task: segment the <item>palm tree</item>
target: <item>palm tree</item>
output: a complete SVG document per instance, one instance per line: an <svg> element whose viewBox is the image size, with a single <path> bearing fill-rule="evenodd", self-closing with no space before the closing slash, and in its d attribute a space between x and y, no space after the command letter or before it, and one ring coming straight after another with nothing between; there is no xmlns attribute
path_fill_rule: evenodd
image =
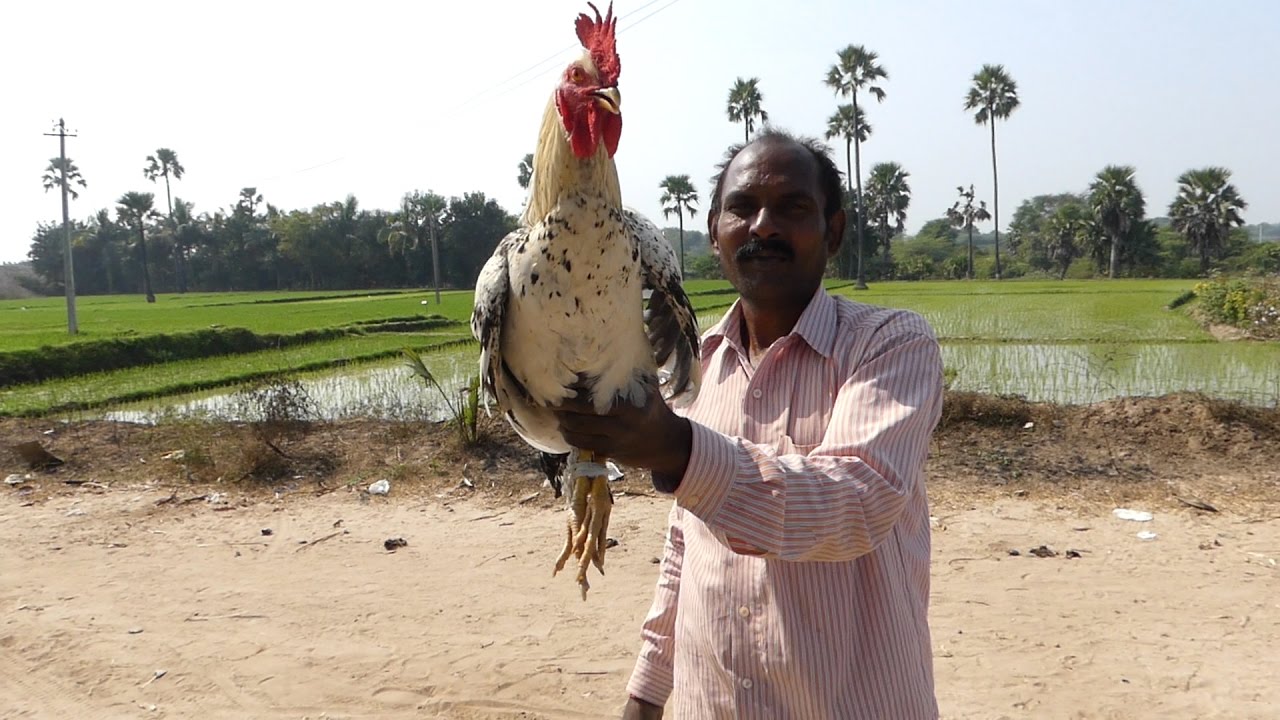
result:
<svg viewBox="0 0 1280 720"><path fill-rule="evenodd" d="M872 133L872 128L866 120L865 113L851 104L843 104L828 120L826 138L830 140L839 137L846 141L846 175L849 192L853 196L855 177L852 156L853 142L864 142ZM847 260L849 253L847 244L841 248L845 259L843 271L846 277L850 274L849 264ZM863 257L863 241L859 239L856 249L858 267L862 267Z"/></svg>
<svg viewBox="0 0 1280 720"><path fill-rule="evenodd" d="M531 183L533 171L533 153L525 155L518 166L518 183L522 189L528 189Z"/></svg>
<svg viewBox="0 0 1280 720"><path fill-rule="evenodd" d="M1113 279L1117 276L1120 246L1124 237L1128 234L1133 226L1142 220L1145 212L1145 201L1135 179L1135 169L1130 166L1109 165L1099 172L1091 184L1088 201L1096 222L1110 240L1110 255L1108 276Z"/></svg>
<svg viewBox="0 0 1280 720"><path fill-rule="evenodd" d="M973 77L973 83L964 102L965 110L976 110L974 117L977 124L989 124L991 129L992 166L993 172L993 218L995 222L995 277L1000 280L1001 270L999 246L998 180L996 146L995 121L1007 118L1020 104L1016 83L1007 73L1002 65L984 65Z"/></svg>
<svg viewBox="0 0 1280 720"><path fill-rule="evenodd" d="M750 141L750 135L754 128L757 117L761 124L768 122L768 114L762 108L762 95L759 89L759 78L744 80L739 76L731 89L728 97L727 112L730 122L742 122L744 126L744 143Z"/></svg>
<svg viewBox="0 0 1280 720"><path fill-rule="evenodd" d="M685 270L684 265L685 261L683 219L685 212L692 218L696 216L697 210L698 195L688 175L672 175L665 178L659 186L663 191L660 201L663 210L664 218L669 218L672 213L677 215L679 223L680 251L680 277L684 277Z"/></svg>
<svg viewBox="0 0 1280 720"><path fill-rule="evenodd" d="M859 117L858 92L864 89L882 103L886 92L878 85L879 81L888 79L887 71L878 64L878 54L861 46L850 45L838 52L838 62L829 69L825 82L839 96L850 97L855 124ZM865 212L862 195L860 165L860 140L854 132L854 145L855 157L854 176L857 183L857 232L858 266L856 288L866 289L865 274L862 259L862 250L865 232Z"/></svg>
<svg viewBox="0 0 1280 720"><path fill-rule="evenodd" d="M972 183L967 191L962 186L958 186L957 190L961 198L946 211L946 216L953 227L967 230L968 238L968 250L967 279L974 280L974 256L973 231L975 223L990 220L991 216L985 206L985 201L979 201L978 206L974 207L975 193Z"/></svg>
<svg viewBox="0 0 1280 720"><path fill-rule="evenodd" d="M176 227L173 216L173 206L170 185L170 177L176 180L182 178L185 169L178 160L176 153L169 148L159 148L154 155L148 155L146 159L148 164L143 170L144 177L154 183L162 176L165 182L169 224L175 240L175 260L178 278L178 289L180 293L186 293L186 249L177 239Z"/></svg>
<svg viewBox="0 0 1280 720"><path fill-rule="evenodd" d="M867 188L867 208L869 216L876 220L879 230L878 237L883 249L883 257L886 267L892 268L891 247L890 241L892 236L902 232L905 225L906 213L911 197L911 189L907 181L909 174L897 162L883 162L873 166L868 177ZM892 226L893 232L889 231Z"/></svg>
<svg viewBox="0 0 1280 720"><path fill-rule="evenodd" d="M172 200L170 190L170 177L176 180L182 178L186 170L179 162L175 152L166 148L159 148L154 155L148 155L146 159L148 164L143 170L145 178L155 183L162 176L166 185L166 193L167 205L170 218L172 214Z"/></svg>
<svg viewBox="0 0 1280 720"><path fill-rule="evenodd" d="M78 199L78 194L71 186L77 184L87 188L87 184L76 164L69 158L56 157L51 159L42 177L43 187L46 192L56 188L61 188L65 178L67 191L72 199Z"/></svg>
<svg viewBox="0 0 1280 720"><path fill-rule="evenodd" d="M92 256L96 256L96 264L100 265L104 273L105 287L107 294L115 294L115 246L119 238L120 230L111 219L109 210L104 208L99 210L91 220L87 232L84 236L85 251Z"/></svg>
<svg viewBox="0 0 1280 720"><path fill-rule="evenodd" d="M1219 166L1185 171L1178 179L1178 192L1169 209L1173 228L1182 234L1199 253L1201 274L1208 273L1210 256L1222 249L1231 229L1243 224L1242 212L1248 205L1230 181L1231 171Z"/></svg>
<svg viewBox="0 0 1280 720"><path fill-rule="evenodd" d="M173 228L175 245L181 249L183 261L182 285L184 289L190 284L194 284L194 277L188 278L187 274L191 271L186 255L201 241L201 220L194 213L194 203L185 201L175 196L171 221Z"/></svg>
<svg viewBox="0 0 1280 720"><path fill-rule="evenodd" d="M117 216L121 222L128 225L137 231L139 235L139 244L143 274L143 283L147 303L155 303L155 297L150 283L145 230L146 222L157 217L154 207L154 197L153 193L127 192L117 201Z"/></svg>
<svg viewBox="0 0 1280 720"><path fill-rule="evenodd" d="M416 190L403 196L400 209L392 218L383 237L389 248L402 254L406 262L406 266L411 268L413 252L426 243L430 243L433 281L437 305L441 303L440 296L438 230L447 206L445 198L431 191L424 194Z"/></svg>
<svg viewBox="0 0 1280 720"><path fill-rule="evenodd" d="M264 198L262 194L258 192L256 187L244 187L240 191L233 213L242 217L250 219L254 219L257 215L256 211L263 202Z"/></svg>
<svg viewBox="0 0 1280 720"><path fill-rule="evenodd" d="M1046 249L1050 260L1059 268L1060 280L1063 280L1072 262L1083 254L1091 233L1093 221L1087 208L1077 202L1070 202L1060 206L1048 219L1045 224L1045 231L1048 241Z"/></svg>

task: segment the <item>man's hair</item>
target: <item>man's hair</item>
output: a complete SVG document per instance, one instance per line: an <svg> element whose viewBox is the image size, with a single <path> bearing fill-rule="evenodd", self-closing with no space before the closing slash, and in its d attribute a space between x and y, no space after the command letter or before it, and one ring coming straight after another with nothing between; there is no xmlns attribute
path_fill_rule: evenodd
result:
<svg viewBox="0 0 1280 720"><path fill-rule="evenodd" d="M842 208L844 199L842 174L830 156L830 147L814 138L805 136L796 136L784 130L768 126L749 142L731 145L727 150L712 179L714 189L708 211L708 219L715 216L721 211L721 197L724 179L727 169L740 152L750 145L769 142L780 142L794 144L808 151L817 165L819 186L825 197L824 213L825 219L829 221Z"/></svg>

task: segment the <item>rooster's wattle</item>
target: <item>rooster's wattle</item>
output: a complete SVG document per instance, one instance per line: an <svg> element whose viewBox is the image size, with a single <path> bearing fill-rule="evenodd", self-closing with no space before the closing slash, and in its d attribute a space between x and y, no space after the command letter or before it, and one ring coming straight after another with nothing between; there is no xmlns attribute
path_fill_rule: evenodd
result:
<svg viewBox="0 0 1280 720"><path fill-rule="evenodd" d="M616 23L611 6L603 18L592 4L593 17L578 15L575 28L585 54L566 68L546 109L535 150L530 194L520 227L502 240L478 277L470 328L481 345L480 366L484 388L519 435L543 453L569 454L566 491L572 509L565 546L554 567L557 573L572 554L579 559L577 579L585 599L589 565L602 569L612 499L603 457L571 448L561 437L552 409L567 398L587 397L601 413L617 402L645 403L647 387L659 383L667 400L680 405L693 399L700 384L699 339L694 312L683 289L675 255L656 225L623 205L614 157L622 128L618 82L620 63L615 44Z"/></svg>

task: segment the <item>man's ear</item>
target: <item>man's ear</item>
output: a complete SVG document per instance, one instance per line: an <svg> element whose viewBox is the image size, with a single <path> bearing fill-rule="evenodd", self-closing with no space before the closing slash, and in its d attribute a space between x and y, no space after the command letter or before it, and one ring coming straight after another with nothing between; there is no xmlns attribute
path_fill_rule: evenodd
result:
<svg viewBox="0 0 1280 720"><path fill-rule="evenodd" d="M827 224L827 233L826 242L829 256L834 256L841 245L844 238L846 222L846 213L842 206L832 215Z"/></svg>
<svg viewBox="0 0 1280 720"><path fill-rule="evenodd" d="M719 257L719 247L717 229L717 223L719 211L708 214L707 224L708 230L709 245L712 252L715 256Z"/></svg>

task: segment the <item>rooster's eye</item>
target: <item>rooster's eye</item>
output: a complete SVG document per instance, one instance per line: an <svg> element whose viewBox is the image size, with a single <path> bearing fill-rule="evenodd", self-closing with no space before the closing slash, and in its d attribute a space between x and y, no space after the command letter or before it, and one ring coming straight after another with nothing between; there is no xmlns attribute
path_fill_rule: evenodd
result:
<svg viewBox="0 0 1280 720"><path fill-rule="evenodd" d="M570 81L576 84L581 84L586 81L586 74L582 68L577 66L571 67L570 76Z"/></svg>

